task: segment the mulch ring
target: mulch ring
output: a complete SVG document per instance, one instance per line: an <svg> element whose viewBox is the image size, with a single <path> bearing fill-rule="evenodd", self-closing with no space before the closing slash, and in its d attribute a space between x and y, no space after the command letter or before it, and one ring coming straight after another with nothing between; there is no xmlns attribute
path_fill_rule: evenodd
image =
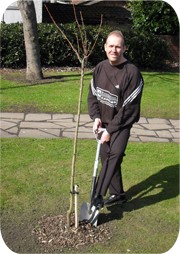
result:
<svg viewBox="0 0 180 254"><path fill-rule="evenodd" d="M76 250L89 245L101 242L102 243L112 238L109 228L104 224L98 225L100 226L95 227L90 224L86 224L82 222L80 222L79 228L75 228L74 223L68 228L66 224L66 216L62 215L58 215L53 217L47 216L43 216L38 223L38 224L33 230L33 234L37 237L37 241L42 245L46 252L58 250L60 252L62 252L64 248L71 250L71 249ZM73 219L70 221L74 221Z"/></svg>

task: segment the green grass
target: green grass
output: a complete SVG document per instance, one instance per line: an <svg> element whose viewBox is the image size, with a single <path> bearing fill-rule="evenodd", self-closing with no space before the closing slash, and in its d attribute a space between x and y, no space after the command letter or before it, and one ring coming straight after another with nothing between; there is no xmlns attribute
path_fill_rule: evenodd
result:
<svg viewBox="0 0 180 254"><path fill-rule="evenodd" d="M179 156L178 145L174 143L129 143L123 163L123 173L125 189L130 200L127 204L113 208L105 208L99 218L101 223L106 223L111 230L113 235L112 239L104 244L96 244L79 251L85 253L163 253L169 250L174 244L178 235L179 227L178 205L179 183L179 166L178 168ZM42 215L55 215L65 213L69 205L68 197L69 199L70 178L72 151L73 141L69 139L48 139L44 140L36 139L2 139L1 145L2 151L1 164L2 168L1 173L1 211L2 225L1 232L7 245L15 252L28 253L43 253L43 251L34 239L31 232ZM79 184L79 206L83 200L88 202L96 146L96 142L92 140L80 140L78 144L78 151L76 169L76 183ZM71 249L71 253L76 252Z"/></svg>
<svg viewBox="0 0 180 254"><path fill-rule="evenodd" d="M115 209L110 208L104 209L99 219L101 223L106 223L113 233L113 238L104 244L96 244L79 252L106 253L162 253L168 251L176 241L179 229L178 205L179 183L179 162L178 145L174 143L129 143L123 163L123 173L125 188L130 199L128 203ZM33 237L31 233L40 218L45 214L50 215L65 214L69 204L69 194L73 140L67 139L48 139L44 140L34 139L2 139L1 144L1 225L1 232L8 247L19 253L44 253ZM49 72L44 74L49 77L35 85L24 81L24 73L15 71L10 73L3 73L1 83L1 111L12 112L42 112L65 113L76 113L79 90L80 73L76 72ZM179 118L179 75L171 73L157 73L143 72L145 83L142 100L142 116L149 117L172 118ZM79 140L76 169L76 182L80 187L79 203L89 200L92 172L96 146L96 142L92 140ZM82 105L82 112L87 114L87 98L89 83L92 76L92 72L86 72Z"/></svg>
<svg viewBox="0 0 180 254"><path fill-rule="evenodd" d="M53 81L47 81L45 78L44 83L34 84L24 83L17 81L11 81L2 78L1 82L2 96L1 106L1 110L5 112L35 112L72 113L76 113L77 109L79 90L80 74L72 72L70 73L63 73L57 77L57 82L53 73L50 74ZM89 83L91 75L86 73L84 81L84 92L83 99L82 112L87 111L87 106L86 99Z"/></svg>
<svg viewBox="0 0 180 254"><path fill-rule="evenodd" d="M1 86L1 111L8 112L37 112L70 113L76 113L79 93L79 84L80 76L79 72L62 72L57 74L57 72L45 72L46 79L38 84L32 84L23 82L24 74L16 71L9 74L5 73L2 75ZM178 119L179 115L179 75L176 73L165 73L143 72L143 75L145 82L144 90L142 100L142 116L147 117L172 118ZM92 72L86 72L85 77L82 106L82 113L87 113L87 97L89 85L92 76ZM46 78L51 76L51 80Z"/></svg>
<svg viewBox="0 0 180 254"><path fill-rule="evenodd" d="M145 116L149 117L170 118L179 118L179 74L169 73L164 73L144 72L143 75L145 83L143 96L142 99L142 115Z"/></svg>

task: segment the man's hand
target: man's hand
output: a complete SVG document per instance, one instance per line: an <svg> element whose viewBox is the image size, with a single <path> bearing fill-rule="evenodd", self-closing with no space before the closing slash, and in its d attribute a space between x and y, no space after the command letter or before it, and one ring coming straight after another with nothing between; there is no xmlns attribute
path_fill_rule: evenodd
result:
<svg viewBox="0 0 180 254"><path fill-rule="evenodd" d="M96 133L98 132L98 129L102 127L102 123L100 118L96 118L93 125L93 132Z"/></svg>
<svg viewBox="0 0 180 254"><path fill-rule="evenodd" d="M106 142L110 141L110 134L106 131L104 131L101 137L101 143L104 144Z"/></svg>

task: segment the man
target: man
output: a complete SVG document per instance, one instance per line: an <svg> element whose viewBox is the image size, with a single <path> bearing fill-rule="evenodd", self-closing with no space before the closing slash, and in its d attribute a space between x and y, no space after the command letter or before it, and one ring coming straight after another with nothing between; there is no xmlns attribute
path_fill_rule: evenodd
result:
<svg viewBox="0 0 180 254"><path fill-rule="evenodd" d="M96 192L94 200L94 205L99 209L106 205L110 205L117 202L125 202L126 198L123 186L121 170L121 165L133 123L137 122L140 117L140 106L143 84L143 79L137 67L130 62L123 56L126 48L123 34L119 31L113 31L108 36L104 46L107 57L107 59L99 63L95 68L91 82L88 98L88 108L90 117L94 120L93 131L97 134L100 127L106 128L101 137L101 149L100 153L102 166L99 176L96 188ZM104 202L103 198L106 194L109 188L110 197Z"/></svg>

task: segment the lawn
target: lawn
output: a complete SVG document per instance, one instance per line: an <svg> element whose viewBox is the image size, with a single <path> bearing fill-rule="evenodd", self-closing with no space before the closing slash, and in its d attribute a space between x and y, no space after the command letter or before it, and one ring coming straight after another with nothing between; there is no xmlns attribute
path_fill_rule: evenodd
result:
<svg viewBox="0 0 180 254"><path fill-rule="evenodd" d="M112 239L103 243L97 243L78 250L79 253L162 253L168 251L175 243L179 230L178 202L179 188L179 152L177 143L129 143L123 163L123 173L125 189L129 199L127 204L103 209L99 218L99 223L106 225L112 233ZM22 253L45 253L44 247L39 245L36 238L32 233L33 228L37 226L38 222L44 214L52 216L66 213L69 203L70 178L73 143L72 139L1 139L1 233L8 247L15 252ZM25 82L23 71L2 71L1 88L1 111L8 112L32 112L77 113L77 105L80 75L78 71L74 72L61 72L53 70L45 72L45 79L37 84ZM177 119L179 115L179 74L173 73L143 72L145 84L142 100L142 116L147 117L172 118ZM89 201L92 172L96 146L96 142L92 140L79 140L76 169L76 182L79 186L79 209L82 201ZM87 98L89 83L92 77L92 71L86 71L85 77L82 107L82 113L87 113ZM78 253L73 249L65 249L63 253Z"/></svg>
<svg viewBox="0 0 180 254"><path fill-rule="evenodd" d="M24 72L16 71L10 73L6 72L2 73L1 88L1 111L8 112L28 112L35 113L33 112L73 113L77 113L77 105L79 89L80 72L55 72L45 71L45 79L37 84L28 83L24 81ZM143 75L145 83L142 101L142 111L141 115L145 117L172 118L177 119L179 116L179 74L175 73L143 72ZM87 97L89 85L92 75L92 71L87 71L85 74L83 95L82 104L82 113L87 113Z"/></svg>
<svg viewBox="0 0 180 254"><path fill-rule="evenodd" d="M79 250L78 253L163 253L169 250L174 244L178 235L179 229L178 201L179 189L179 156L178 145L174 143L129 143L123 163L123 173L125 188L129 200L126 204L109 208L104 208L99 218L100 223L105 223L111 231L113 235L112 239L102 244L98 243ZM44 253L43 247L38 244L35 238L32 234L32 230L44 214L49 215L65 214L69 204L68 198L69 196L72 150L72 139L16 139L2 139L1 145L2 149L1 163L2 167L1 174L1 232L8 247L15 252L22 253ZM82 201L89 201L89 193L96 146L96 142L92 140L79 140L78 147L76 183L79 184L79 207ZM64 252L77 253L77 250L71 250L65 249Z"/></svg>

